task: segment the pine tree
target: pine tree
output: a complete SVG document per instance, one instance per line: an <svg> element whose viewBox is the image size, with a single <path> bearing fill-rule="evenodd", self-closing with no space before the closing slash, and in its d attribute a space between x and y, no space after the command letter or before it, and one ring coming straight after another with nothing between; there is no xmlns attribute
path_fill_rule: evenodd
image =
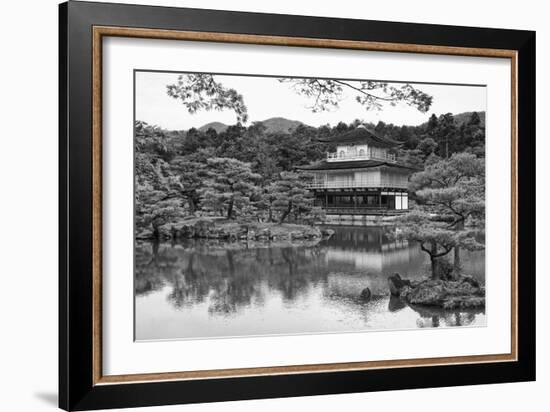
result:
<svg viewBox="0 0 550 412"><path fill-rule="evenodd" d="M169 166L172 174L171 187L176 193L187 201L189 212L193 214L198 208L200 200L199 190L202 186L206 176L207 158L211 157L211 150L201 149L193 154L185 156L177 156L170 162Z"/></svg>
<svg viewBox="0 0 550 412"><path fill-rule="evenodd" d="M429 164L424 171L414 174L411 178L411 188L421 201L414 210L400 219L401 227L398 236L419 242L423 251L429 254L432 265L432 275L435 279L441 276L438 265L438 259L445 256L454 250L454 276L460 272L460 248L474 250L483 248L482 244L477 241L478 237L484 235L485 200L484 161L469 153L453 154L450 159L443 159ZM465 223L469 217L476 226L472 228L465 228ZM451 221L446 223L442 220ZM442 219L446 217L451 219Z"/></svg>
<svg viewBox="0 0 550 412"><path fill-rule="evenodd" d="M449 254L457 244L456 233L448 228L444 223L434 221L430 213L423 210L421 206L417 206L417 209L410 212L400 219L400 223L398 236L404 238L418 242L422 251L426 252L430 257L432 277L434 279L445 277L446 273L442 273L439 263L441 258Z"/></svg>
<svg viewBox="0 0 550 412"><path fill-rule="evenodd" d="M485 169L483 160L470 153L458 153L453 155L447 160L441 160L427 166L424 171L414 174L411 178L411 189L427 203L436 208L438 213L451 215L453 219L452 226L463 224L468 217L480 218L484 215L485 204L484 183Z"/></svg>
<svg viewBox="0 0 550 412"><path fill-rule="evenodd" d="M147 185L138 185L136 188L136 212L135 210L136 227L146 229L151 228L155 238L159 238L159 227L164 224L171 222L182 216L182 210L178 199L167 195L166 193L160 190L156 190Z"/></svg>
<svg viewBox="0 0 550 412"><path fill-rule="evenodd" d="M437 129L439 122L437 116L433 113L432 113L427 124L426 131L427 132L429 136L433 137L432 133Z"/></svg>
<svg viewBox="0 0 550 412"><path fill-rule="evenodd" d="M321 209L313 206L314 199L312 194L308 189L308 183L311 178L309 175L292 172L281 172L279 180L275 181L272 186L271 196L275 199L272 203L273 210L279 212L279 223L283 223L291 214L295 216L295 220L310 220L319 217L322 213Z"/></svg>
<svg viewBox="0 0 550 412"><path fill-rule="evenodd" d="M171 156L167 147L167 138L163 130L149 125L143 122L136 122L136 146L135 167L136 171L135 180L135 209L136 226L137 230L151 229L155 237L159 236L158 230L160 226L173 220L182 215L182 211L180 206L181 200L174 196L170 187L171 176L169 165L165 159L169 159Z"/></svg>
<svg viewBox="0 0 550 412"><path fill-rule="evenodd" d="M259 187L255 184L260 181L261 176L251 171L251 167L249 163L245 163L235 159L227 158L211 158L207 160L207 165L205 170L206 178L202 187L199 191L201 201L205 209L217 212L222 212L229 219L234 219L237 215L241 214L251 207L251 198L259 191Z"/></svg>
<svg viewBox="0 0 550 412"><path fill-rule="evenodd" d="M479 114L476 112L472 112L472 113L468 122L468 125L473 126L480 126L481 124L481 120Z"/></svg>
<svg viewBox="0 0 550 412"><path fill-rule="evenodd" d="M447 113L439 117L438 123L436 128L432 131L433 135L432 137L437 141L439 145L438 149L436 153L441 157L448 159L453 152L453 148L452 145L458 133L454 117L451 113Z"/></svg>

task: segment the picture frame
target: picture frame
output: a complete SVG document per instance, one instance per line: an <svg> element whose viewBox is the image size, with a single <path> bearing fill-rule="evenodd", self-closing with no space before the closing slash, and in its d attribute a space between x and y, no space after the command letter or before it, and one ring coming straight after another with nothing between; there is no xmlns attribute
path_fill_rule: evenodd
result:
<svg viewBox="0 0 550 412"><path fill-rule="evenodd" d="M282 15L70 1L59 7L59 278L59 407L66 410L84 410L361 392L526 381L535 380L535 32L526 31ZM102 41L107 37L314 48L333 50L355 50L506 59L511 62L511 102L509 122L511 133L510 179L511 183L511 242L510 353L331 363L284 365L118 375L104 375L103 370L103 329L105 321L103 310L103 186L109 178L102 169L103 125Z"/></svg>

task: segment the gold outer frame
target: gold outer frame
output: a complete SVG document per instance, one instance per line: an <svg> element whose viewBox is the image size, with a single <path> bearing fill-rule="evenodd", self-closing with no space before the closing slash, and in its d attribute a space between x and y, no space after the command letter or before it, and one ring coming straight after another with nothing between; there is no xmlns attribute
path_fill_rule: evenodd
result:
<svg viewBox="0 0 550 412"><path fill-rule="evenodd" d="M518 191L517 108L517 51L500 49L474 48L344 40L204 32L104 26L94 26L92 50L92 87L93 91L92 134L92 177L93 199L92 223L93 237L92 243L93 251L92 273L93 279L93 384L98 385L177 380L204 379L269 375L294 374L430 366L517 361L518 349L517 323L518 263L517 195ZM411 53L502 58L511 59L511 230L511 352L507 354L498 354L373 361L268 367L152 373L121 375L103 375L102 367L102 234L102 41L105 36L120 37L196 41L299 47L309 47Z"/></svg>

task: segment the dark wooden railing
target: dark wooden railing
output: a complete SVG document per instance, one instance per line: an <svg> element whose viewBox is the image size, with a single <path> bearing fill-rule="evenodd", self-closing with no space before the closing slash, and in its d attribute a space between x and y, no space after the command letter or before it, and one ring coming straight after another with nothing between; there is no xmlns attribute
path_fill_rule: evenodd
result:
<svg viewBox="0 0 550 412"><path fill-rule="evenodd" d="M401 210L393 209L389 209L385 207L341 207L335 206L337 207L328 206L330 207L323 207L326 214L331 215L380 215L384 216L397 215L409 212L407 209L399 209Z"/></svg>

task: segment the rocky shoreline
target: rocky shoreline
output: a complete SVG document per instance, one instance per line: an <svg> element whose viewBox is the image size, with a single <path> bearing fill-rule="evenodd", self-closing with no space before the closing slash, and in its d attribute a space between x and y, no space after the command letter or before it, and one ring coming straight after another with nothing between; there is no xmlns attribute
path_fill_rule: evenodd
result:
<svg viewBox="0 0 550 412"><path fill-rule="evenodd" d="M274 242L283 241L312 241L330 237L334 232L333 230L316 226L286 223L280 224L268 222L254 222L230 220L211 217L201 217L188 219L159 226L156 231L150 230L144 230L136 235L136 240L173 240L196 239L207 239L233 242L238 241Z"/></svg>
<svg viewBox="0 0 550 412"><path fill-rule="evenodd" d="M446 309L464 309L481 308L485 307L485 288L478 281L471 277L467 276L460 276L456 279L449 280L433 279L427 279L419 281L412 281L402 278L396 273L388 278L388 284L391 295L399 297L410 305L431 306Z"/></svg>

